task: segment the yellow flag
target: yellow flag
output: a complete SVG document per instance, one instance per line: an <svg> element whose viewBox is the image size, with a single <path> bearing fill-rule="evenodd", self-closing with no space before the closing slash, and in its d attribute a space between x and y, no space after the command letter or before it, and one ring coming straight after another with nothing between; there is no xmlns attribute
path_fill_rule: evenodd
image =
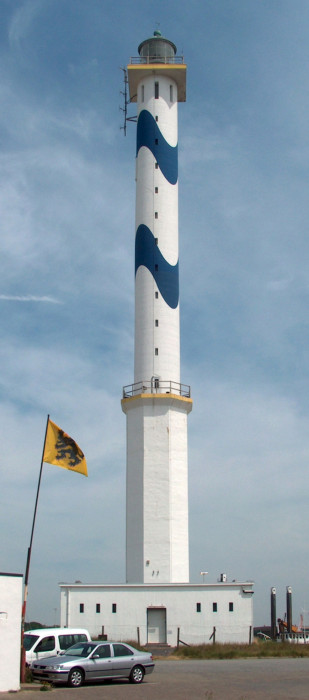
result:
<svg viewBox="0 0 309 700"><path fill-rule="evenodd" d="M88 477L87 465L86 460L82 451L74 440L49 419L44 450L43 461L72 471L78 472Z"/></svg>

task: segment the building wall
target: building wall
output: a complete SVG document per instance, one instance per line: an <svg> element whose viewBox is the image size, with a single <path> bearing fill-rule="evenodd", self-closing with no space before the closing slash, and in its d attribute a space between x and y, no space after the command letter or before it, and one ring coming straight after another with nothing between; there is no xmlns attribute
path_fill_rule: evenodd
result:
<svg viewBox="0 0 309 700"><path fill-rule="evenodd" d="M21 641L21 622L22 600L22 575L13 574L0 572L0 669L0 692L16 691L20 689L20 663Z"/></svg>
<svg viewBox="0 0 309 700"><path fill-rule="evenodd" d="M156 632L151 623L156 624L150 612L165 612L166 620L166 630L165 641L171 646L176 646L178 635L183 642L191 644L211 643L210 637L216 627L216 642L248 643L253 625L253 610L252 603L253 583L220 583L214 584L142 585L105 585L61 584L61 626L81 626L88 629L92 637L96 637L103 632L109 640L119 641L132 640L139 641L143 645L150 641L161 641L155 637ZM150 621L147 630L147 616ZM98 604L101 612L96 612ZM79 611L82 604L84 612Z"/></svg>
<svg viewBox="0 0 309 700"><path fill-rule="evenodd" d="M127 511L126 532L127 536L126 551L127 558L126 579L128 583L176 583L189 581L188 532L187 437L187 413L191 410L192 404L190 400L168 394L140 398L136 397L122 402L127 415Z"/></svg>

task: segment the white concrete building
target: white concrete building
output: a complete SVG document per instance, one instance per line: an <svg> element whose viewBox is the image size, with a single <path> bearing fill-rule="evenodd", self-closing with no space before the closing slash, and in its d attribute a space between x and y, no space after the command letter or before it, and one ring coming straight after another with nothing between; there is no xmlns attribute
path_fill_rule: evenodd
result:
<svg viewBox="0 0 309 700"><path fill-rule="evenodd" d="M252 634L252 603L253 583L223 582L212 584L132 584L114 585L60 584L61 592L61 626L86 626L93 636L103 635L110 640L138 640L142 645L151 644L167 644L173 647L180 641L190 644L209 643L214 631L216 642L250 643Z"/></svg>
<svg viewBox="0 0 309 700"><path fill-rule="evenodd" d="M141 643L166 643L175 646L179 637L186 643L207 642L215 629L216 641L248 642L253 622L252 603L253 583L228 583L225 578L214 584L189 584L187 417L192 408L190 387L181 383L180 372L178 250L178 134L177 115L178 103L186 100L186 64L176 54L176 46L156 31L153 37L140 43L138 58L132 58L127 70L130 98L137 106L136 185L135 281L135 347L134 382L123 389L122 409L126 415L127 429L126 552L126 584L118 585L61 584L61 626L86 626L92 635L105 634L110 640L139 639Z"/></svg>
<svg viewBox="0 0 309 700"><path fill-rule="evenodd" d="M16 691L20 689L20 669L21 647L21 623L22 601L22 585L23 579L22 574L4 573L0 572L0 692Z"/></svg>

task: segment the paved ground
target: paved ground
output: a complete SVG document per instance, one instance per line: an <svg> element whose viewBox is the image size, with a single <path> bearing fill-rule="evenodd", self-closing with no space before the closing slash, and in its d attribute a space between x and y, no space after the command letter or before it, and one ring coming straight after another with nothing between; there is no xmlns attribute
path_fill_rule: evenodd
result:
<svg viewBox="0 0 309 700"><path fill-rule="evenodd" d="M64 687L57 687L46 693L46 700L95 700L99 698L103 700L242 700L309 700L309 659L256 659L201 661L177 661L168 659L157 661L155 671L140 685L131 685L125 681L90 685L77 689L71 689ZM39 688L33 691L29 685L19 693L19 700L38 700ZM0 693L0 700L12 700L12 693Z"/></svg>

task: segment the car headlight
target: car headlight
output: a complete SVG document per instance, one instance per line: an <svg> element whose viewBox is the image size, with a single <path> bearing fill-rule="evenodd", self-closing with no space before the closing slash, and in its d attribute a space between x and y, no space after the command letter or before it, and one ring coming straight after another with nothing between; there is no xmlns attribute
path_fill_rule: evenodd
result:
<svg viewBox="0 0 309 700"><path fill-rule="evenodd" d="M53 670L58 670L63 668L63 665L52 665L48 667L50 668L48 669Z"/></svg>

